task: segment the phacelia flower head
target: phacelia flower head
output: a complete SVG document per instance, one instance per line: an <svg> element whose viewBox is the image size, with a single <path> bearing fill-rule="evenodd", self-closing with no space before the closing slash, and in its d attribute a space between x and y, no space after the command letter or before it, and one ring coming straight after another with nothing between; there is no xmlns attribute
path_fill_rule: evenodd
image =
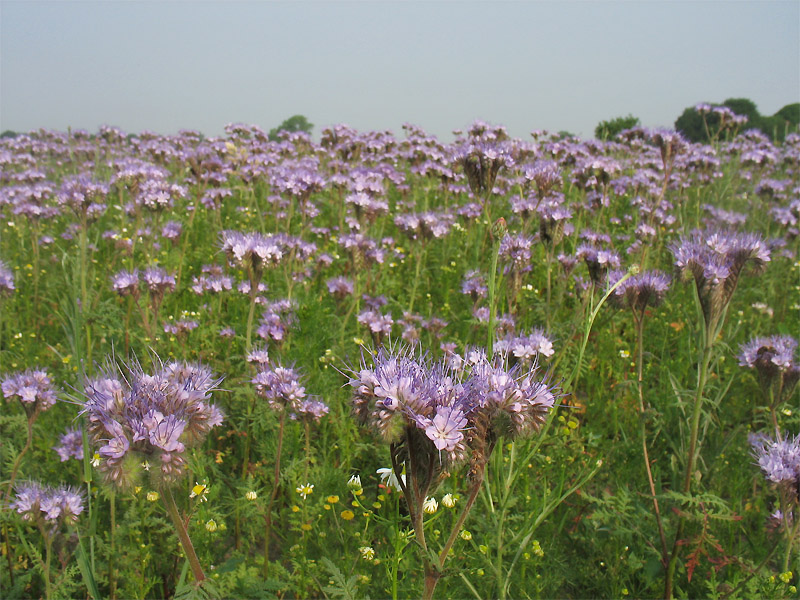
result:
<svg viewBox="0 0 800 600"><path fill-rule="evenodd" d="M136 299L139 295L139 273L136 268L132 271L123 270L112 276L112 289L121 296L131 295Z"/></svg>
<svg viewBox="0 0 800 600"><path fill-rule="evenodd" d="M14 276L13 271L0 259L0 297L9 296L15 291Z"/></svg>
<svg viewBox="0 0 800 600"><path fill-rule="evenodd" d="M671 246L677 269L681 274L694 280L700 300L706 325L710 326L718 323L735 290L744 267L749 264L757 271L762 271L770 260L770 251L764 240L757 234L738 233L714 230L696 230Z"/></svg>
<svg viewBox="0 0 800 600"><path fill-rule="evenodd" d="M101 458L100 467L106 474L108 480L126 489L148 470L157 484L173 483L185 473L185 447L199 444L212 428L222 423L223 416L218 407L210 403L211 395L217 389L221 379L215 377L210 370L199 364L173 362L161 366L152 374L145 373L137 363L126 365L109 364L103 375L86 383L84 389L85 400L81 414L87 415L90 438ZM143 469L142 464L151 465L151 469Z"/></svg>
<svg viewBox="0 0 800 600"><path fill-rule="evenodd" d="M13 373L5 377L0 386L4 396L8 400L16 397L23 405L29 414L47 409L55 404L57 397L50 378L45 370L30 369L23 372Z"/></svg>
<svg viewBox="0 0 800 600"><path fill-rule="evenodd" d="M796 494L796 486L800 472L800 436L774 440L762 435L752 435L750 440L753 455L765 476L770 481L777 484L790 483Z"/></svg>
<svg viewBox="0 0 800 600"><path fill-rule="evenodd" d="M391 444L406 444L425 455L437 455L451 462L457 462L467 458L470 449L483 451L501 435L518 435L537 428L555 403L555 396L551 387L537 376L535 368L524 372L518 367L506 368L498 361L490 362L482 352L474 351L461 361L459 370L451 369L445 361L434 362L404 347L396 346L388 349L381 347L376 353L363 358L359 370L353 370L349 384L353 389L354 412L359 420L373 429L381 439Z"/></svg>
<svg viewBox="0 0 800 600"><path fill-rule="evenodd" d="M35 482L29 482L15 486L16 496L10 507L22 516L23 520L37 524L44 524L51 532L57 530L63 524L75 524L84 509L84 498L82 493L70 487L63 486L56 488L45 486Z"/></svg>
<svg viewBox="0 0 800 600"><path fill-rule="evenodd" d="M755 370L760 384L766 394L772 388L774 392L773 400L777 405L789 399L793 392L800 378L800 364L794 356L799 342L790 336L775 336L754 338L741 346L738 358L740 366Z"/></svg>
<svg viewBox="0 0 800 600"><path fill-rule="evenodd" d="M80 430L75 428L69 428L60 438L59 444L53 448L59 455L61 462L65 462L71 458L79 460L83 460L83 451L82 434Z"/></svg>
<svg viewBox="0 0 800 600"><path fill-rule="evenodd" d="M648 270L633 275L617 286L611 298L619 306L631 308L637 315L642 313L648 306L655 307L661 304L671 283L671 277L665 273L657 270ZM613 287L624 276L626 272L616 270L609 273L608 280L609 287Z"/></svg>

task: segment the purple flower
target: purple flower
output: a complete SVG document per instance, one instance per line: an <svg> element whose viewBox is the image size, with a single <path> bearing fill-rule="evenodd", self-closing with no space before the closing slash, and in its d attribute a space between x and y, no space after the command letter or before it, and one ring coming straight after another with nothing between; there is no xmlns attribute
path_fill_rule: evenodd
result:
<svg viewBox="0 0 800 600"><path fill-rule="evenodd" d="M83 460L83 450L82 435L80 430L72 428L67 430L60 438L59 445L53 448L59 455L62 463L72 458L79 460Z"/></svg>
<svg viewBox="0 0 800 600"><path fill-rule="evenodd" d="M271 408L277 412L287 410L291 412L298 412L302 403L306 398L305 388L301 383L301 373L292 367L284 367L280 365L272 366L265 364L251 381L255 387L257 394L267 400Z"/></svg>
<svg viewBox="0 0 800 600"><path fill-rule="evenodd" d="M425 428L425 433L434 444L437 450L444 450L448 452L452 452L465 435L461 432L467 427L467 420L460 409L450 406L438 407L436 413L429 426Z"/></svg>
<svg viewBox="0 0 800 600"><path fill-rule="evenodd" d="M350 279L343 277L336 277L328 280L326 283L329 293L339 300L353 294L354 286L353 288L353 283Z"/></svg>
<svg viewBox="0 0 800 600"><path fill-rule="evenodd" d="M174 243L176 243L182 232L182 226L180 222L174 221L169 221L165 223L162 229L162 237L167 239Z"/></svg>
<svg viewBox="0 0 800 600"><path fill-rule="evenodd" d="M135 298L137 298L139 294L139 273L136 268L132 271L123 270L113 276L112 277L112 289L121 296L131 295Z"/></svg>
<svg viewBox="0 0 800 600"><path fill-rule="evenodd" d="M30 369L23 372L9 374L2 382L1 389L6 399L17 397L26 408L26 411L34 412L38 410L46 410L55 404L57 397L52 387L52 383L45 370Z"/></svg>
<svg viewBox="0 0 800 600"><path fill-rule="evenodd" d="M762 389L767 396L772 389L773 394L772 398L773 408L790 398L800 378L800 364L795 358L795 352L799 344L792 336L775 336L754 338L740 347L739 362L740 366L756 370L757 376Z"/></svg>
<svg viewBox="0 0 800 600"><path fill-rule="evenodd" d="M657 270L648 270L631 276L620 284L614 291L612 298L618 305L628 307L634 310L637 314L641 314L647 306L655 307L661 304L671 283L671 276ZM622 271L610 271L608 278L607 286L612 287L626 274Z"/></svg>
<svg viewBox="0 0 800 600"><path fill-rule="evenodd" d="M469 352L466 359L433 362L426 356L417 356L411 349L402 347L380 347L376 353L363 358L359 370L352 369L349 384L353 389L354 410L359 420L374 429L384 441L394 445L413 435L415 451L437 456L441 451L450 462L458 462L469 457L469 449L482 452L499 435L518 435L537 428L543 422L547 412L556 403L552 387L536 377L536 370L524 371L518 367L506 368L501 364L489 362L482 351ZM458 369L451 368L448 364L458 365Z"/></svg>
<svg viewBox="0 0 800 600"><path fill-rule="evenodd" d="M718 323L731 299L745 264L751 264L756 271L763 270L770 259L770 251L763 239L755 234L738 233L715 230L695 231L671 246L677 268L683 274L694 279L707 327Z"/></svg>
<svg viewBox="0 0 800 600"><path fill-rule="evenodd" d="M0 297L5 296L10 296L15 291L14 276L13 271L0 259Z"/></svg>
<svg viewBox="0 0 800 600"><path fill-rule="evenodd" d="M86 383L84 390L85 400L81 414L87 415L89 437L103 459L100 466L111 482L123 488L133 485L142 474L143 465L153 464L152 476L156 476L166 483L174 482L184 474L186 460L183 455L187 446L199 444L212 428L221 424L223 417L221 411L209 402L211 393L216 390L221 380L214 377L210 370L199 364L173 362L160 367L154 374L146 374L137 363L118 366L110 362L104 375Z"/></svg>
<svg viewBox="0 0 800 600"><path fill-rule="evenodd" d="M752 436L750 440L753 454L767 479L774 483L788 482L795 485L800 475L800 437L773 440L764 436Z"/></svg>
<svg viewBox="0 0 800 600"><path fill-rule="evenodd" d="M84 499L82 493L65 486L56 488L46 487L34 482L16 485L16 497L9 507L20 513L24 521L46 523L56 529L62 524L74 524L84 509Z"/></svg>

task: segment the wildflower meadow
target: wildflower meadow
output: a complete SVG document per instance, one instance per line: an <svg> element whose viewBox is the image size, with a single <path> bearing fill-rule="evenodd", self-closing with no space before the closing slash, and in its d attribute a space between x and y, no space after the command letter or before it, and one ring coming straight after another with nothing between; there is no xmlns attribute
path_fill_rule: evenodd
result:
<svg viewBox="0 0 800 600"><path fill-rule="evenodd" d="M775 143L734 114L715 108L720 126L708 144L691 143L674 131L633 127L602 143L536 130L526 139L511 138L504 127L476 121L446 143L409 124L398 134L333 126L314 138L302 131L270 137L257 126L229 124L225 136L130 134L108 126L96 131L36 131L0 139L0 583L3 598L716 598L796 598L800 569L800 353L800 134Z"/></svg>

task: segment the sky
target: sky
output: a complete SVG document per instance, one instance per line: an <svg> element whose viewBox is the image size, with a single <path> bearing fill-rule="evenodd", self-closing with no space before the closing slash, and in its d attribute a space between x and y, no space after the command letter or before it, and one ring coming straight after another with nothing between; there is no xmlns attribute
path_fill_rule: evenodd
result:
<svg viewBox="0 0 800 600"><path fill-rule="evenodd" d="M0 1L0 130L27 131L40 128L97 130L101 125L114 125L132 134L147 130L170 135L186 128L220 136L229 122L254 124L268 130L296 113L308 117L317 136L323 127L343 123L360 130L390 130L400 136L403 123L412 123L445 140L477 119L505 126L513 137L527 138L532 130L566 131L589 138L600 121L633 114L647 127L670 127L685 108L700 102L720 103L730 97L746 97L755 102L761 114L772 114L787 104L800 101L800 1L681 1L435 2L278 2Z"/></svg>

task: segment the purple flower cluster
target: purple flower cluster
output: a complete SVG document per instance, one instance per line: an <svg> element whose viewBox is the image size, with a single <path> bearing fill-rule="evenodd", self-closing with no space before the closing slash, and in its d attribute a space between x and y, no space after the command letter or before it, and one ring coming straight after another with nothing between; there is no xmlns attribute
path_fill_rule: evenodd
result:
<svg viewBox="0 0 800 600"><path fill-rule="evenodd" d="M506 335L503 339L497 340L494 345L494 350L504 355L512 362L519 362L525 365L535 364L539 356L549 357L554 354L554 349L552 340L545 335L543 330L539 329L534 329L530 334L517 336L510 334Z"/></svg>
<svg viewBox="0 0 800 600"><path fill-rule="evenodd" d="M14 275L12 270L0 259L0 297L5 296L10 296L15 290Z"/></svg>
<svg viewBox="0 0 800 600"><path fill-rule="evenodd" d="M109 190L108 185L93 181L91 175L85 173L77 175L65 177L55 197L58 204L64 206L68 206L79 218L94 219L103 213L106 209L105 200Z"/></svg>
<svg viewBox="0 0 800 600"><path fill-rule="evenodd" d="M30 369L23 372L13 373L7 376L0 385L5 398L10 399L16 397L26 408L26 412L33 412L46 410L55 404L57 397L50 378L45 370Z"/></svg>
<svg viewBox="0 0 800 600"><path fill-rule="evenodd" d="M211 393L217 389L221 379L215 378L210 370L198 364L172 362L161 367L152 375L145 373L137 363L123 366L109 366L101 377L88 381L84 387L85 400L81 414L87 415L90 438L102 460L100 466L111 482L123 488L131 487L143 471L148 471L157 483L172 483L183 475L186 462L184 455L186 446L200 443L212 428L222 423L223 416L220 410L209 402Z"/></svg>
<svg viewBox="0 0 800 600"><path fill-rule="evenodd" d="M592 243L585 243L578 246L576 253L577 258L583 259L588 268L590 277L593 285L601 285L605 281L608 270L612 268L618 268L620 265L620 259L618 254L612 250L607 250L597 246Z"/></svg>
<svg viewBox="0 0 800 600"><path fill-rule="evenodd" d="M373 354L363 358L359 371L353 370L349 385L354 388L354 411L360 421L375 430L383 441L393 444L405 444L407 452L418 451L425 455L443 454L450 462L459 462L468 458L470 449L488 453L500 435L516 436L537 429L544 421L548 412L555 404L556 397L553 388L537 377L536 370L524 371L516 367L508 369L496 362L490 362L482 352L473 351L460 361L460 368L454 369L444 362L433 362L402 347L388 349L381 347ZM448 362L454 364L451 356Z"/></svg>
<svg viewBox="0 0 800 600"><path fill-rule="evenodd" d="M675 259L675 265L684 276L693 277L701 303L706 324L710 325L718 322L731 299L744 266L750 262L756 271L763 270L770 259L770 250L762 238L756 234L739 233L716 230L696 230L670 247Z"/></svg>
<svg viewBox="0 0 800 600"><path fill-rule="evenodd" d="M462 282L461 290L464 295L469 295L474 302L486 297L488 293L488 288L484 277L479 271L471 270L466 273Z"/></svg>
<svg viewBox="0 0 800 600"><path fill-rule="evenodd" d="M411 239L415 239L420 238L424 239L439 238L445 237L450 231L455 221L453 215L447 212L440 212L426 211L428 212L400 214L395 217L395 223L399 229Z"/></svg>
<svg viewBox="0 0 800 600"><path fill-rule="evenodd" d="M60 438L59 444L53 448L58 454L63 463L72 458L79 460L83 460L83 449L82 434L80 429L72 428L66 431Z"/></svg>
<svg viewBox="0 0 800 600"><path fill-rule="evenodd" d="M266 362L259 362L259 371L251 381L254 385L258 395L267 400L271 409L277 412L287 412L290 418L315 422L320 420L329 410L328 406L323 402L317 399L307 397L305 387L301 384L302 377L299 371L293 367L273 366Z"/></svg>
<svg viewBox="0 0 800 600"><path fill-rule="evenodd" d="M284 248L278 236L266 236L257 232L244 233L225 229L221 234L222 238L221 246L232 265L241 267L247 272L252 282L258 282L265 267L278 265L284 255Z"/></svg>
<svg viewBox="0 0 800 600"><path fill-rule="evenodd" d="M514 165L514 160L506 142L482 141L477 141L466 144L455 151L453 157L453 162L461 165L466 175L470 189L475 196L482 196L492 191L499 172L504 167L509 168Z"/></svg>
<svg viewBox="0 0 800 600"><path fill-rule="evenodd" d="M640 315L648 306L655 307L661 304L671 283L671 276L658 270L648 270L633 275L621 283L615 290L611 298L618 306L630 308ZM612 287L625 276L625 271L615 270L608 273L608 286Z"/></svg>
<svg viewBox="0 0 800 600"><path fill-rule="evenodd" d="M56 529L62 524L75 524L84 509L84 497L80 492L70 487L61 486L57 488L47 487L35 482L30 482L16 486L16 496L10 507L22 516L22 519L33 523L51 525Z"/></svg>
<svg viewBox="0 0 800 600"><path fill-rule="evenodd" d="M798 341L789 336L776 335L776 336L754 338L740 347L739 365L751 369L755 369L760 383L766 393L776 383L774 402L778 404L789 399L800 378L800 364L794 356L798 346Z"/></svg>
<svg viewBox="0 0 800 600"><path fill-rule="evenodd" d="M334 296L337 300L341 300L353 294L354 288L352 280L344 277L337 277L327 280L326 284L329 293Z"/></svg>
<svg viewBox="0 0 800 600"><path fill-rule="evenodd" d="M294 305L291 300L283 299L267 304L266 308L262 314L260 323L256 332L259 337L266 340L272 340L280 344L284 341L287 334L296 321L294 313Z"/></svg>
<svg viewBox="0 0 800 600"><path fill-rule="evenodd" d="M201 295L207 292L209 293L216 294L226 291L231 291L234 282L230 276L224 275L222 267L215 265L206 265L202 267L203 275L193 277L191 286L191 290L196 294Z"/></svg>
<svg viewBox="0 0 800 600"><path fill-rule="evenodd" d="M768 481L778 484L786 482L795 486L800 476L800 436L790 438L774 440L760 434L750 436L750 441L753 455Z"/></svg>
<svg viewBox="0 0 800 600"><path fill-rule="evenodd" d="M392 328L394 321L391 314L382 314L376 309L363 310L357 317L358 323L368 329L376 346L381 345L383 339L391 335Z"/></svg>

